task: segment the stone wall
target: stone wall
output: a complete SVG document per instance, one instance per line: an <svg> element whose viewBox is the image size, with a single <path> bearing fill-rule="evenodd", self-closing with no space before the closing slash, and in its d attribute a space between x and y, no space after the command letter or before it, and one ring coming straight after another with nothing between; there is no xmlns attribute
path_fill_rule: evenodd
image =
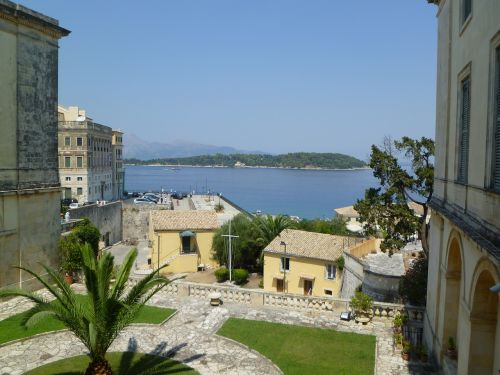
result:
<svg viewBox="0 0 500 375"><path fill-rule="evenodd" d="M343 275L343 282L340 297L346 299L350 299L354 295L355 291L363 282L364 276L363 265L362 261L348 253L344 253L344 259L345 261Z"/></svg>
<svg viewBox="0 0 500 375"><path fill-rule="evenodd" d="M149 230L149 214L151 210L157 210L170 209L166 206L156 205L140 205L125 203L123 203L123 240L136 239L147 239Z"/></svg>
<svg viewBox="0 0 500 375"><path fill-rule="evenodd" d="M401 278L400 276L387 275L378 273L365 269L364 272L364 278L362 286L362 292L370 296L378 301L389 302L397 302L399 299L399 282Z"/></svg>
<svg viewBox="0 0 500 375"><path fill-rule="evenodd" d="M77 219L88 218L100 231L102 240L104 241L106 246L117 243L123 239L122 233L122 202L119 201L106 204L102 206L95 204L85 206L69 210L71 220L72 219Z"/></svg>

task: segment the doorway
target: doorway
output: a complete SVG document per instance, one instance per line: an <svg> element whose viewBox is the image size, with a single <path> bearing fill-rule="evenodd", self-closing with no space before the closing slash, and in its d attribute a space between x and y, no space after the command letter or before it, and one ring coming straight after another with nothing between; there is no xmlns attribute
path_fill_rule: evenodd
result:
<svg viewBox="0 0 500 375"><path fill-rule="evenodd" d="M303 281L304 291L304 295L312 295L313 282L312 280L308 280L304 279Z"/></svg>
<svg viewBox="0 0 500 375"><path fill-rule="evenodd" d="M276 282L277 292L283 292L284 290L284 284L283 279L277 279Z"/></svg>

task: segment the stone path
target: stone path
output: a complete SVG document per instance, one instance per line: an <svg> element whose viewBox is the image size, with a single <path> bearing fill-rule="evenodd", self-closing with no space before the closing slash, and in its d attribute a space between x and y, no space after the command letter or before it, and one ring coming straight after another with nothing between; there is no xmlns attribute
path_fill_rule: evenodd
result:
<svg viewBox="0 0 500 375"><path fill-rule="evenodd" d="M353 322L339 321L337 313L309 311L290 311L285 309L265 307L256 308L241 304L225 304L220 307L210 307L207 301L189 297L182 298L170 296L165 292L161 292L150 301L153 305L176 308L178 312L163 325L135 325L128 328L119 336L111 347L111 351L122 351L131 350L171 357L192 367L202 374L278 374L282 372L266 358L242 345L215 335L217 331L227 318L231 316L249 319L321 327L364 334L372 334L377 336L377 349L376 374L430 374L428 369L408 365L392 347L392 333L389 321L385 320L376 321L364 327ZM35 337L0 347L0 375L16 375L28 370L56 360L85 353L85 348L70 332L64 331ZM0 317L6 318L6 304L10 305L9 316L30 307L27 303L22 304L19 299L0 304Z"/></svg>

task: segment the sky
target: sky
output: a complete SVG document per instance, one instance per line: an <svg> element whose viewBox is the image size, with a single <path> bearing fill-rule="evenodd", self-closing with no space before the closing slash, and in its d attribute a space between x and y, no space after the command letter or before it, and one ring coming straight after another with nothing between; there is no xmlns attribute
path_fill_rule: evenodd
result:
<svg viewBox="0 0 500 375"><path fill-rule="evenodd" d="M75 105L84 108L95 121L132 133L147 141L169 142L180 140L275 153L304 151L311 152L340 152L367 159L371 144L380 144L384 136L434 137L435 118L436 44L436 7L423 0L365 0L351 1L329 0L175 0L111 1L25 0L20 3L57 19L61 26L73 31L59 42L59 103L66 106Z"/></svg>

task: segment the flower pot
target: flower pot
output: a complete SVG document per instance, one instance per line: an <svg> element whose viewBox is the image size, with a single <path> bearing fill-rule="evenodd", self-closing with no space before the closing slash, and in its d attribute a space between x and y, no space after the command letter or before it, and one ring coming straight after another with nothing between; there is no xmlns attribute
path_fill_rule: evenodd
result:
<svg viewBox="0 0 500 375"><path fill-rule="evenodd" d="M455 349L447 349L447 356L451 359L456 360L458 356L457 350Z"/></svg>
<svg viewBox="0 0 500 375"><path fill-rule="evenodd" d="M403 360L408 361L410 360L410 353L407 353L403 352L402 355Z"/></svg>
<svg viewBox="0 0 500 375"><path fill-rule="evenodd" d="M74 280L73 281L73 276L69 274L65 274L64 279L66 283L70 285L73 284Z"/></svg>

